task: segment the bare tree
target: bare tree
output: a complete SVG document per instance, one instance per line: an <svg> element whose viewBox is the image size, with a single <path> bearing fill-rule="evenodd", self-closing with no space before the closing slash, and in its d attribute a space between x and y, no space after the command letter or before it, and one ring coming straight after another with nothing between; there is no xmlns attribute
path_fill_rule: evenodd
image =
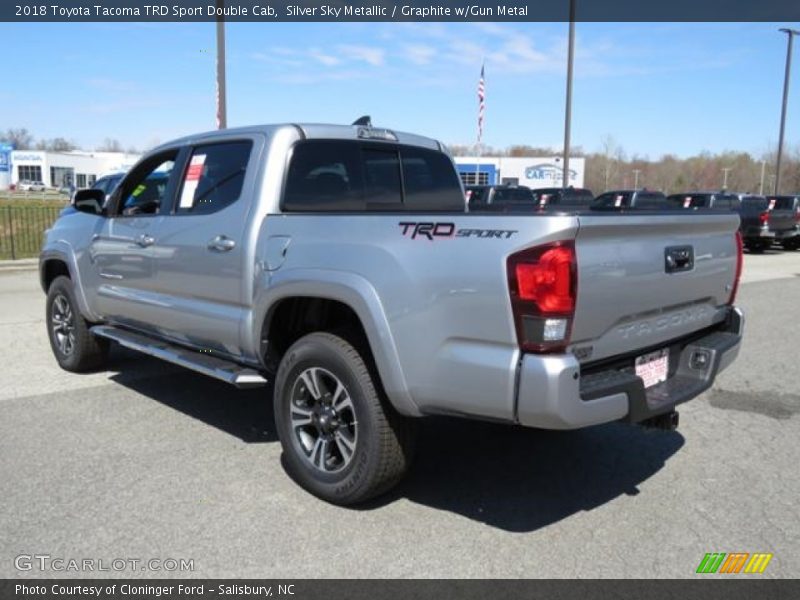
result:
<svg viewBox="0 0 800 600"><path fill-rule="evenodd" d="M122 144L117 139L109 138L105 138L104 142L97 149L97 151L104 152L122 152L123 150Z"/></svg>
<svg viewBox="0 0 800 600"><path fill-rule="evenodd" d="M77 145L73 142L61 137L57 137L50 140L39 140L36 144L36 149L41 150L57 152L68 152L77 149Z"/></svg>
<svg viewBox="0 0 800 600"><path fill-rule="evenodd" d="M559 154L552 148L529 146L531 145L513 145L508 147L505 154L510 157L534 157L549 156Z"/></svg>
<svg viewBox="0 0 800 600"><path fill-rule="evenodd" d="M26 128L10 128L6 130L5 134L0 134L0 139L13 145L16 150L28 150L33 149L34 143L34 138L28 131Z"/></svg>

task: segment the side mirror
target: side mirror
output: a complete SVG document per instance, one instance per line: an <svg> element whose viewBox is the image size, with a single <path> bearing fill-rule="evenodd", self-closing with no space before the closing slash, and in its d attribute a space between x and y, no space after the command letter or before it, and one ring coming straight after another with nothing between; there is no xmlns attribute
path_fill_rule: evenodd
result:
<svg viewBox="0 0 800 600"><path fill-rule="evenodd" d="M105 193L99 189L86 189L75 192L71 203L77 211L98 215L102 214L102 209L105 199Z"/></svg>

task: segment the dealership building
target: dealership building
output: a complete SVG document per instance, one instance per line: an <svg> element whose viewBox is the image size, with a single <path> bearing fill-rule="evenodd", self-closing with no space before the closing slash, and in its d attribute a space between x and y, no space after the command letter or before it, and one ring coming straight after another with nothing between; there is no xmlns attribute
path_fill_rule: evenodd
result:
<svg viewBox="0 0 800 600"><path fill-rule="evenodd" d="M127 170L139 159L139 155L117 152L96 152L78 151L62 152L23 150L12 150L7 146L0 146L0 189L6 189L22 180L39 181L50 187L56 188L73 186L77 188L91 187L96 179L106 174Z"/></svg>
<svg viewBox="0 0 800 600"><path fill-rule="evenodd" d="M532 188L561 187L563 175L563 157L516 157L470 156L468 157L453 157L464 185L486 185L501 184L525 186ZM575 187L584 187L585 158L570 158L569 171L569 185Z"/></svg>

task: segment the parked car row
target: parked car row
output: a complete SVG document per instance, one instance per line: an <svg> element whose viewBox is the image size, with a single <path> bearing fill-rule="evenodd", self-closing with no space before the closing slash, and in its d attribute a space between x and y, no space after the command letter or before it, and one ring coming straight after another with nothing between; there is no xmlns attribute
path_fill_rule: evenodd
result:
<svg viewBox="0 0 800 600"><path fill-rule="evenodd" d="M543 212L580 209L601 211L654 210L729 211L736 212L740 215L740 230L744 246L751 252L763 252L777 242L783 249L792 251L800 249L800 195L765 196L724 191L699 191L674 194L667 196L663 192L644 189L618 190L606 191L595 198L590 190L581 188L547 188L533 189L523 186L495 185L467 186L466 195L469 212Z"/></svg>

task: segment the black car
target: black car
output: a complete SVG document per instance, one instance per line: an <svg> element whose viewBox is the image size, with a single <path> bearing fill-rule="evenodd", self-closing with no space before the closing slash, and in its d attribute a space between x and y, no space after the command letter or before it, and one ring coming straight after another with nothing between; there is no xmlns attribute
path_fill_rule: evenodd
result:
<svg viewBox="0 0 800 600"><path fill-rule="evenodd" d="M589 208L594 200L594 196L590 189L569 187L565 188L537 188L532 190L535 202L541 210L573 210Z"/></svg>
<svg viewBox="0 0 800 600"><path fill-rule="evenodd" d="M605 192L597 197L590 207L594 210L614 210L637 209L662 210L669 208L664 192L642 189L640 190L618 190Z"/></svg>
<svg viewBox="0 0 800 600"><path fill-rule="evenodd" d="M538 205L534 199L533 192L530 188L523 186L495 185L476 185L467 186L465 190L467 202L470 212L530 212L538 209Z"/></svg>

